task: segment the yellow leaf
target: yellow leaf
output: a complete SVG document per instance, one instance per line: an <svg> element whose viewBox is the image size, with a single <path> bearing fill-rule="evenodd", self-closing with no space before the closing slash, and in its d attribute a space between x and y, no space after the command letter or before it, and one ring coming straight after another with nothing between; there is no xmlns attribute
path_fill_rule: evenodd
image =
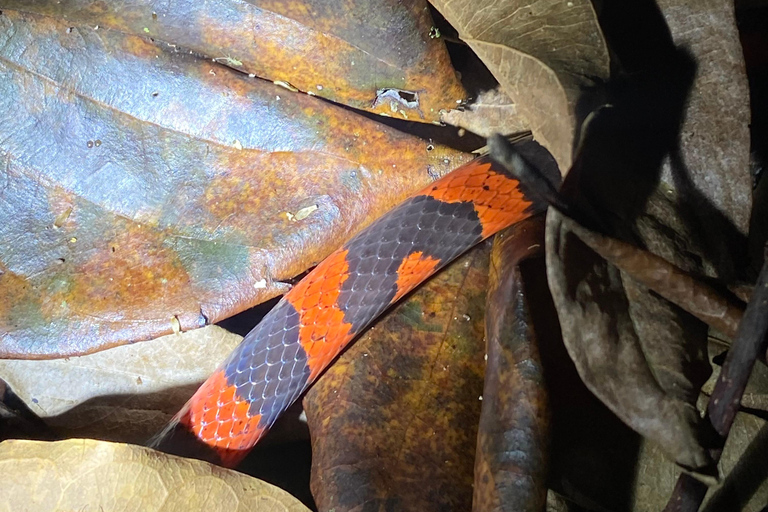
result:
<svg viewBox="0 0 768 512"><path fill-rule="evenodd" d="M5 476L0 482L0 512L71 511L96 510L100 511L133 510L148 512L194 511L305 512L307 508L285 491L252 477L203 462L160 453L145 447L81 439L55 442L10 440L0 443L0 470Z"/></svg>

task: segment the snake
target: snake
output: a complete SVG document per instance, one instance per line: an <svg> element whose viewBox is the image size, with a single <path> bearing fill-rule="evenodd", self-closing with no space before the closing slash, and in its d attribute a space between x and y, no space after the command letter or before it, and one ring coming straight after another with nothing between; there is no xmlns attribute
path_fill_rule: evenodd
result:
<svg viewBox="0 0 768 512"><path fill-rule="evenodd" d="M155 448L170 453L206 460L225 467L235 467L266 433L277 419L318 377L356 336L389 307L429 277L468 249L502 229L545 210L546 202L522 185L505 166L486 155L472 160L425 187L373 222L320 263L284 295L209 378L199 388L170 422L149 444Z"/></svg>

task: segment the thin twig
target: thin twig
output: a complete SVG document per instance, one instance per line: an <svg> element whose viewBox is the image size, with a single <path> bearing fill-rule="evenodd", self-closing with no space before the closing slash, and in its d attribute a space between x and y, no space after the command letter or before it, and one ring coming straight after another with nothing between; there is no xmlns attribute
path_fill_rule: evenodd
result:
<svg viewBox="0 0 768 512"><path fill-rule="evenodd" d="M563 224L593 250L607 261L623 271L640 283L731 338L735 336L744 312L744 304L737 300L725 296L698 277L688 273L661 257L623 241L603 235L583 227L572 219L564 217Z"/></svg>

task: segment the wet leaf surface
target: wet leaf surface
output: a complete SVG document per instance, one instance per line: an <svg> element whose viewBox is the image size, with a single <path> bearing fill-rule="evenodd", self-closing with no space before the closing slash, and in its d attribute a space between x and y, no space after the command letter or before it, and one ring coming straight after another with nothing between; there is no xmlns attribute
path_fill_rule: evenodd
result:
<svg viewBox="0 0 768 512"><path fill-rule="evenodd" d="M609 72L608 52L591 3L585 0L563 2L552 0L529 2L521 0L501 2L494 0L440 0L433 2L438 11L458 30L460 36L480 57L516 105L521 118L527 122L526 129L533 131L535 138L553 154L562 170L567 170L571 165L576 123L576 103L582 87L594 84L595 80L607 79Z"/></svg>
<svg viewBox="0 0 768 512"><path fill-rule="evenodd" d="M82 439L72 439L55 443L12 440L0 443L0 467L6 476L0 483L0 492L4 498L0 506L2 511L23 510L31 512L55 510L122 510L227 512L238 511L301 512L309 510L297 500L281 489L248 476L195 460L184 459L137 446Z"/></svg>
<svg viewBox="0 0 768 512"><path fill-rule="evenodd" d="M404 509L417 510L470 510L472 501L473 464L483 385L483 314L488 267L488 245L483 244L449 266L394 309L353 345L308 393L304 401L313 442L313 494L320 510Z"/></svg>
<svg viewBox="0 0 768 512"><path fill-rule="evenodd" d="M433 23L425 0L334 2L319 0L255 0L248 2L221 0L201 4L193 2L132 0L118 3L92 0L46 1L33 2L2 0L0 6L62 18L76 25L98 26L156 40L192 51L225 65L268 80L286 84L308 93L364 110L418 121L437 122L440 109L451 109L466 96L452 67L443 42L432 30Z"/></svg>
<svg viewBox="0 0 768 512"><path fill-rule="evenodd" d="M3 167L0 237L5 247L0 264L0 353L5 357L47 357L78 354L212 323L287 290L286 280L302 272L404 197L466 159L459 153L407 136L313 98L246 77L220 65L121 32L5 10L0 18L0 113L0 155Z"/></svg>
<svg viewBox="0 0 768 512"><path fill-rule="evenodd" d="M478 431L473 506L475 510L490 510L541 511L546 503L550 436L550 417L548 391L537 338L545 328L544 335L553 335L541 323L546 311L553 312L551 300L546 300L546 276L543 264L544 216L537 216L510 227L496 235L492 250L486 316L487 363L482 408ZM538 256L537 260L518 265L520 261L531 256ZM534 323L534 312L537 308L537 319Z"/></svg>

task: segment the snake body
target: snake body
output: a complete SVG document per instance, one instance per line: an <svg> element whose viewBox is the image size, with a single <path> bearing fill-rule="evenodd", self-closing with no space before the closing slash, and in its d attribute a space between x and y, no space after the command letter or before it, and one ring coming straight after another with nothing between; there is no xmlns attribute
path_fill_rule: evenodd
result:
<svg viewBox="0 0 768 512"><path fill-rule="evenodd" d="M164 451L190 455L230 467L235 466L269 429L281 413L287 409L350 342L386 309L435 272L475 244L508 226L544 210L546 206L530 194L504 169L487 157L481 157L466 164L412 196L377 220L324 260L285 295L198 390L155 441L153 446Z"/></svg>

